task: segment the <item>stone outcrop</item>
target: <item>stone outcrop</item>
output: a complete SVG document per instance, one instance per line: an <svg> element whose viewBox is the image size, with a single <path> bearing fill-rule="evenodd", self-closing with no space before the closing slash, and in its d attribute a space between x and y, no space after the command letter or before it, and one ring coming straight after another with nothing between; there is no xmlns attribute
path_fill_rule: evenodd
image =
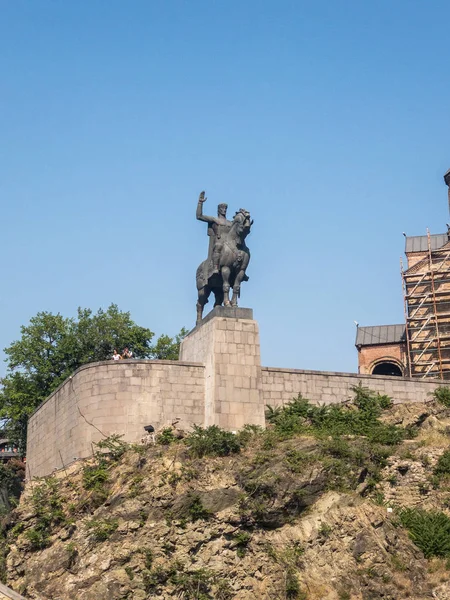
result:
<svg viewBox="0 0 450 600"><path fill-rule="evenodd" d="M385 421L416 427L418 435L390 451L378 483L370 492L365 464L346 463L344 448L330 445L333 440L301 435L277 439L249 432L250 440L240 453L216 458L194 458L188 451L180 429L158 432L176 441L167 446L147 443L129 448L121 458L107 460L101 469L93 458L73 465L47 482L47 496L42 492L42 482L29 482L18 509L13 514L8 536L11 545L7 560L7 583L30 600L139 600L181 598L260 600L298 598L313 600L418 600L450 598L450 577L443 560L427 561L399 523L395 507L422 506L449 513L446 501L449 492L444 485L435 490L431 484L432 471L446 446L434 446L435 434L444 435L448 410L431 403L416 406L412 412L396 406L386 411ZM43 512L42 505L54 506L49 513ZM355 443L355 435L346 441L350 446Z"/></svg>

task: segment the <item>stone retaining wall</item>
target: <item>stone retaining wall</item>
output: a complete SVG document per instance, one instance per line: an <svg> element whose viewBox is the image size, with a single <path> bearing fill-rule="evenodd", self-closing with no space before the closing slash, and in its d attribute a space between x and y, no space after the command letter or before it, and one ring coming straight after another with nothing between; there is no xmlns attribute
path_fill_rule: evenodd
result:
<svg viewBox="0 0 450 600"><path fill-rule="evenodd" d="M70 464L77 458L84 458L92 454L94 443L106 436L118 433L128 442L138 442L143 435L145 425L153 425L156 429L178 419L181 427L188 428L195 424L205 426L214 424L230 430L237 430L247 423L264 426L264 405L280 406L300 394L314 402L327 404L343 402L353 395L352 388L360 383L378 392L389 395L396 402L424 402L440 383L392 377L261 367L258 326L248 309L231 309L218 307L184 339L181 350L182 361L123 360L88 364L80 368L53 393L30 418L28 429L27 464L27 477L43 476Z"/></svg>
<svg viewBox="0 0 450 600"><path fill-rule="evenodd" d="M27 476L42 476L71 463L77 458L84 458L92 454L92 444L113 433L122 434L125 441L136 442L143 436L145 425L152 425L156 428L177 418L185 428L195 423L203 423L204 413L204 366L200 364L172 361L125 360L118 362L109 361L89 364L81 367L52 394L37 410L30 419L28 429L27 458Z"/></svg>
<svg viewBox="0 0 450 600"><path fill-rule="evenodd" d="M16 592L12 590L6 586L0 583L0 600L26 600L25 598Z"/></svg>
<svg viewBox="0 0 450 600"><path fill-rule="evenodd" d="M300 393L314 403L326 404L343 402L353 395L352 387L360 384L382 394L386 394L392 398L395 403L422 402L430 399L430 395L436 387L440 386L444 382L395 377L342 373L262 367L262 387L265 404L275 407L285 404Z"/></svg>

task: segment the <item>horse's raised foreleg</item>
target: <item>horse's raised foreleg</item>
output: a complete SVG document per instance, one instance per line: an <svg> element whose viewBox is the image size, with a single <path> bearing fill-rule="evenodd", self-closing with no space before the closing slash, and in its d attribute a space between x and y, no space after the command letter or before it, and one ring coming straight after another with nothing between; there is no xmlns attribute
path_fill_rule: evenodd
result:
<svg viewBox="0 0 450 600"><path fill-rule="evenodd" d="M241 283L244 278L245 274L245 270L241 269L236 276L235 281L233 287L233 293L231 301L231 306L237 306L238 302L238 299L240 295L240 287Z"/></svg>
<svg viewBox="0 0 450 600"><path fill-rule="evenodd" d="M221 270L221 271L223 282L224 305L225 306L230 306L229 292L230 288L230 268L226 266L223 266Z"/></svg>
<svg viewBox="0 0 450 600"><path fill-rule="evenodd" d="M205 305L208 301L209 296L211 292L211 288L208 286L204 286L198 290L198 299L196 307L197 307L197 316L196 325L199 325L202 319L203 310Z"/></svg>

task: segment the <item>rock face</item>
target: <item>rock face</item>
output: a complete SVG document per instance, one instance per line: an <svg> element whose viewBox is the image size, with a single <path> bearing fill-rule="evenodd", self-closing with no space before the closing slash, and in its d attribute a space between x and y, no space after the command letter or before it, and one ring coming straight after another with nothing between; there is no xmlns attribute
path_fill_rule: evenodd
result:
<svg viewBox="0 0 450 600"><path fill-rule="evenodd" d="M376 484L368 485L367 467L358 463L346 463L345 447L317 437L301 435L273 440L268 434L254 434L240 453L214 458L194 458L180 439L164 447L158 444L137 446L88 461L82 462L44 482L29 483L9 526L6 568L7 583L31 600L137 600L178 598L255 600L296 598L314 600L401 600L450 599L449 575L442 560L427 561L400 524L396 511L390 506L427 506L447 512L445 484L434 491L430 476L445 448L427 443L445 430L446 412L428 405L419 407L408 424L417 426L420 436L391 449ZM400 408L394 406L386 421L401 422ZM357 441L350 439L345 442L350 448Z"/></svg>

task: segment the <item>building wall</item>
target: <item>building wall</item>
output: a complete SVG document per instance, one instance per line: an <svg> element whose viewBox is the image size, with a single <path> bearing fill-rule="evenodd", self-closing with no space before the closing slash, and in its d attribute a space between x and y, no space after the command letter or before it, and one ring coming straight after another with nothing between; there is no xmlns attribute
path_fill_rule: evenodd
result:
<svg viewBox="0 0 450 600"><path fill-rule="evenodd" d="M383 360L389 361L390 360L399 364L400 367L403 367L403 371L406 375L406 348L405 344L398 343L396 344L388 344L382 345L364 346L358 349L358 372L361 374L371 374L374 366Z"/></svg>
<svg viewBox="0 0 450 600"><path fill-rule="evenodd" d="M285 404L300 393L312 402L327 404L342 402L353 396L352 387L361 384L376 392L390 396L396 403L423 402L430 399L430 395L442 382L395 377L353 374L263 367L262 372L263 395L265 404L275 407Z"/></svg>
<svg viewBox="0 0 450 600"><path fill-rule="evenodd" d="M143 427L151 424L156 428L178 418L184 427L197 423L204 423L204 365L171 361L152 361L126 360L118 362L109 361L89 364L80 368L53 393L30 418L28 429L27 458L27 477L47 475L55 469L71 463L76 458L83 458L92 454L92 444L113 433L123 434L125 442L138 442L145 432Z"/></svg>
<svg viewBox="0 0 450 600"><path fill-rule="evenodd" d="M407 252L409 253L404 253L406 254L407 264L406 266L408 269L411 268L419 262L428 256L428 252Z"/></svg>

